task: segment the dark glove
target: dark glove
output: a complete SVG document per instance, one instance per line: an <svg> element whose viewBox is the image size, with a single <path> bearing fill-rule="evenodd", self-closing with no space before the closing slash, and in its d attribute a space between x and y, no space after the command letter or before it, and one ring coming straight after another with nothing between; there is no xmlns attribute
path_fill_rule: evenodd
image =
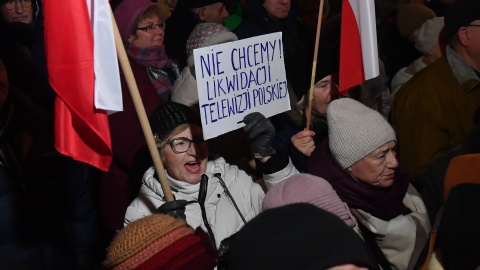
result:
<svg viewBox="0 0 480 270"><path fill-rule="evenodd" d="M254 112L245 116L243 120L245 124L243 128L250 143L251 152L256 158L260 158L270 156L276 153L276 150L272 146L272 141L275 134L275 129L272 123L265 116L258 112Z"/></svg>
<svg viewBox="0 0 480 270"><path fill-rule="evenodd" d="M176 218L181 218L185 220L186 220L185 211L185 206L187 205L187 201L185 200L172 200L174 201L166 202L159 207L158 206L157 213L166 214L170 215Z"/></svg>

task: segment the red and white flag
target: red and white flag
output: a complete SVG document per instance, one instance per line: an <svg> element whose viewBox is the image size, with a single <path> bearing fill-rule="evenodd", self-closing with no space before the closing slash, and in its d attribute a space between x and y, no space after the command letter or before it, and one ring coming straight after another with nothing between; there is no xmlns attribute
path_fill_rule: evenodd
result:
<svg viewBox="0 0 480 270"><path fill-rule="evenodd" d="M351 87L361 84L366 80L379 76L379 71L375 11L374 0L343 0L342 7L340 57L339 80L339 92L345 95Z"/></svg>
<svg viewBox="0 0 480 270"><path fill-rule="evenodd" d="M100 79L94 71L95 61L105 61L94 57L94 37L86 0L43 0L45 35L45 46L49 81L57 95L55 102L55 147L61 153L74 159L91 165L105 171L109 169L112 159L111 141L107 114L105 110L115 110L115 108L96 109L94 105L95 91L104 91L108 85L99 86L95 83ZM118 87L111 98L121 97L121 89ZM114 46L107 49L115 50ZM95 0L99 2L108 0ZM105 15L110 16L110 11ZM113 63L117 64L116 58Z"/></svg>

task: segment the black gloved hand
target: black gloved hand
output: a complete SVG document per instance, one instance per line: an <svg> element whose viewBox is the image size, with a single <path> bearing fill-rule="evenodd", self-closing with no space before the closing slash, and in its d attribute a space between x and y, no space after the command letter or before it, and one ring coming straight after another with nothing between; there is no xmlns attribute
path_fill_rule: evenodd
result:
<svg viewBox="0 0 480 270"><path fill-rule="evenodd" d="M167 214L176 218L181 218L185 220L186 220L185 211L185 206L188 204L186 200L172 200L174 201L166 202L159 207L157 209L157 213L166 214Z"/></svg>
<svg viewBox="0 0 480 270"><path fill-rule="evenodd" d="M275 134L275 129L272 123L265 116L258 112L254 112L245 116L243 120L245 124L243 128L250 143L251 152L256 158L260 158L270 156L276 153L276 150L272 146L272 141Z"/></svg>

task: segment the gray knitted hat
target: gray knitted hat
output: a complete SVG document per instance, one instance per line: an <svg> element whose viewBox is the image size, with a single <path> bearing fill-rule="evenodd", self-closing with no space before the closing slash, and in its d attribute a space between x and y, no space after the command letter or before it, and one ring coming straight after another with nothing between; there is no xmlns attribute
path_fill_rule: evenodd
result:
<svg viewBox="0 0 480 270"><path fill-rule="evenodd" d="M187 62L189 67L193 67L194 63L193 50L199 48L206 47L219 44L238 40L238 37L232 32L222 25L215 23L200 23L193 29L186 43Z"/></svg>
<svg viewBox="0 0 480 270"><path fill-rule="evenodd" d="M329 136L329 145L332 155L343 169L346 169L372 152L381 146L391 141L396 141L395 133L393 129L380 113L367 107L358 101L348 98L342 98L332 101L329 105L327 111L327 117Z"/></svg>

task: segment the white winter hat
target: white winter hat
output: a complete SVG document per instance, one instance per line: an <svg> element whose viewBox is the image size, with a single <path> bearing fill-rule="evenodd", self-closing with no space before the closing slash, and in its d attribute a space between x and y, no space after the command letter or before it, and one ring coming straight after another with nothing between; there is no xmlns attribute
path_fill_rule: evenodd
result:
<svg viewBox="0 0 480 270"><path fill-rule="evenodd" d="M367 107L361 103L350 98L343 98L332 101L329 105L327 111L327 119L329 135L329 144L330 150L333 156L342 168L345 169L349 167L383 145L391 141L396 141L395 133L393 129L380 113Z"/></svg>
<svg viewBox="0 0 480 270"><path fill-rule="evenodd" d="M423 23L419 30L418 35L415 41L415 47L424 55L429 53L430 51L438 41L440 33L444 26L444 17L435 17L430 19Z"/></svg>
<svg viewBox="0 0 480 270"><path fill-rule="evenodd" d="M199 23L192 31L186 43L187 62L189 67L193 67L194 63L193 50L199 48L206 47L214 45L238 40L238 37L232 32L222 25L217 23L211 23L208 22L204 23Z"/></svg>

